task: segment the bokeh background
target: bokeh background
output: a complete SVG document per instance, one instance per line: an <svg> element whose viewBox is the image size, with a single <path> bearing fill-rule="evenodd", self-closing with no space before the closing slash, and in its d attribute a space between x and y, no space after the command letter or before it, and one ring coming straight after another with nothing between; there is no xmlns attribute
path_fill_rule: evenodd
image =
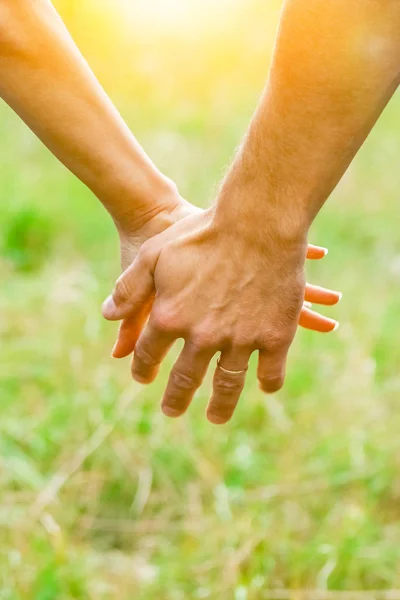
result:
<svg viewBox="0 0 400 600"><path fill-rule="evenodd" d="M267 397L258 390L253 362L244 396L232 422L221 429L207 423L204 414L211 381L205 382L188 414L177 422L164 418L158 407L176 350L171 353L157 382L145 389L131 381L128 361L117 362L109 358L116 327L100 318L100 306L118 273L118 245L113 225L98 201L60 165L6 106L0 108L0 589L0 600L201 600L299 599L290 589L332 590L332 598L349 598L349 591L383 590L400 588L400 404L400 293L399 177L400 101L395 97L314 225L310 240L330 248L329 257L308 267L308 280L344 291L342 304L329 312L342 322L338 332L328 337L300 330L291 352L287 385L278 395ZM184 197L205 207L243 134L266 79L280 7L279 0L58 0L55 4L98 77L153 160L177 183ZM312 591L310 600L323 598Z"/></svg>

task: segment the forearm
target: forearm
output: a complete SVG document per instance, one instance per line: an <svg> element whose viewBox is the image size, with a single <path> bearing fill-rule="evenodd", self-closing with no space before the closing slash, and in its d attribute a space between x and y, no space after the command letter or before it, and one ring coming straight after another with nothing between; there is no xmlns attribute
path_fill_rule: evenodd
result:
<svg viewBox="0 0 400 600"><path fill-rule="evenodd" d="M266 88L245 140L222 187L217 207L217 217L234 219L236 227L250 227L256 230L265 226L280 228L283 234L290 236L305 231L341 177L397 86L400 66L400 4L393 0L286 0L272 65Z"/></svg>
<svg viewBox="0 0 400 600"><path fill-rule="evenodd" d="M152 211L156 211L164 196L168 196L170 183L157 169L142 149L105 93L77 48L51 3L46 0L0 0L0 94L57 157L95 193L109 211L118 225L129 215L131 219Z"/></svg>

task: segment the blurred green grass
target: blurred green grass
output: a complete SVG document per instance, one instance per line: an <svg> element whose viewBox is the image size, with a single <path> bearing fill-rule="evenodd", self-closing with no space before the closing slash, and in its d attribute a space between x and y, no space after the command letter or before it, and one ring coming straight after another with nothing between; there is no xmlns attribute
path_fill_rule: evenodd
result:
<svg viewBox="0 0 400 600"><path fill-rule="evenodd" d="M145 389L131 382L128 361L114 362L109 356L116 328L100 319L100 306L118 272L117 238L107 215L87 190L60 166L6 106L0 109L0 230L0 336L0 600L104 599L171 600L212 598L242 600L269 598L268 589L289 588L352 590L400 588L400 492L399 413L400 243L398 228L398 137L400 133L400 100L396 96L313 227L311 240L331 248L324 262L308 266L309 279L344 291L341 305L331 311L343 323L337 334L326 337L300 331L292 349L286 387L274 397L265 397L257 388L253 361L244 395L233 421L222 429L207 424L204 413L211 382L205 382L188 414L178 422L165 419L159 411L160 397L177 350L168 358L156 383ZM163 170L177 181L185 198L206 205L244 130L262 87L272 43L256 16L273 15L265 27L270 34L276 22L276 3L253 2L254 13L240 12L234 25L222 24L216 49L209 33L194 43L185 36L146 40L116 39L103 22L98 37L88 36L82 19L95 10L88 3L57 2L82 47L145 148ZM132 50L131 59L114 68L125 42ZM248 39L249 47L242 54L236 46ZM234 35L236 23L243 25L237 42ZM193 54L184 59L188 43Z"/></svg>

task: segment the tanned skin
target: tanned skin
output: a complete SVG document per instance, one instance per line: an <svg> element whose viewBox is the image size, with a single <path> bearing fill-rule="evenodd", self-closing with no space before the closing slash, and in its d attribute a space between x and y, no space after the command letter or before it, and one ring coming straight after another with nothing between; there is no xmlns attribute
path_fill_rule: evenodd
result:
<svg viewBox="0 0 400 600"><path fill-rule="evenodd" d="M47 0L0 0L0 95L24 120L57 157L96 194L112 216L120 237L122 266L126 269L131 263L143 242L189 214L198 214L202 212L182 199L174 183L160 172L145 153L105 93L76 46L52 4ZM309 246L309 258L321 258L326 254L323 248ZM316 302L320 295L324 298L328 292L322 289L318 291Z"/></svg>
<svg viewBox="0 0 400 600"><path fill-rule="evenodd" d="M142 242L188 214L199 211L180 198L176 185L160 172L143 150L104 91L78 49L52 4L47 0L0 0L0 95L22 118L55 155L81 180L88 186L101 201L113 218L121 239L121 257L124 268L130 264Z"/></svg>
<svg viewBox="0 0 400 600"><path fill-rule="evenodd" d="M145 243L133 264L119 280L103 309L105 317L112 320L125 319L115 351L118 356L134 349L132 368L134 378L147 384L153 380L166 353L177 338L185 339L185 346L172 370L162 403L165 415L175 417L185 413L216 352L220 352L220 364L227 370L240 371L246 368L252 352L259 351L258 378L264 392L276 392L284 383L286 358L299 323L308 327L317 327L322 317L302 305L304 298L312 300L314 291L304 283L304 264L309 226L348 166L398 85L400 64L400 2L393 0L287 0L284 5L273 60L265 90L240 149L222 185L213 207L205 213L188 217L165 232ZM232 416L244 385L245 372L233 374L216 367L212 394L207 410L208 420L218 424L227 422ZM136 323L139 335L128 340L126 333ZM322 327L333 328L335 323L326 323ZM149 323L142 329L148 315Z"/></svg>

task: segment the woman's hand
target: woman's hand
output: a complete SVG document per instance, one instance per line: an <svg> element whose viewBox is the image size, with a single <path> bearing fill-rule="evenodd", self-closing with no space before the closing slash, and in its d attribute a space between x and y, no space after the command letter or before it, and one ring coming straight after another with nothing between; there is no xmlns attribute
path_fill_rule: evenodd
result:
<svg viewBox="0 0 400 600"><path fill-rule="evenodd" d="M162 404L164 414L178 416L185 412L195 392L200 385L213 355L221 351L220 363L214 375L214 390L207 412L209 420L215 423L224 423L231 417L243 387L249 358L254 349L259 351L258 377L263 391L274 392L283 386L286 356L298 324L320 331L332 331L338 325L335 321L319 315L303 305L304 301L333 305L340 300L340 294L304 284L303 270L307 247L303 239L284 246L270 237L264 247L240 238L235 232L216 227L211 210L187 217L145 243L133 263L118 281L113 294L105 303L102 314L109 320L124 319L113 356L124 356L135 350L132 366L133 377L143 383L150 383L156 376L161 362L176 339L182 337L185 341L185 346L172 371ZM309 247L308 256L318 258L326 254L323 249Z"/></svg>
<svg viewBox="0 0 400 600"><path fill-rule="evenodd" d="M124 271L129 267L136 257L141 247L146 241L164 231L175 223L192 214L198 214L203 211L183 199L179 194L175 186L171 186L168 196L155 205L152 211L139 216L135 212L135 218L128 218L124 219L123 226L119 225L118 230L120 239L121 261L121 266Z"/></svg>

